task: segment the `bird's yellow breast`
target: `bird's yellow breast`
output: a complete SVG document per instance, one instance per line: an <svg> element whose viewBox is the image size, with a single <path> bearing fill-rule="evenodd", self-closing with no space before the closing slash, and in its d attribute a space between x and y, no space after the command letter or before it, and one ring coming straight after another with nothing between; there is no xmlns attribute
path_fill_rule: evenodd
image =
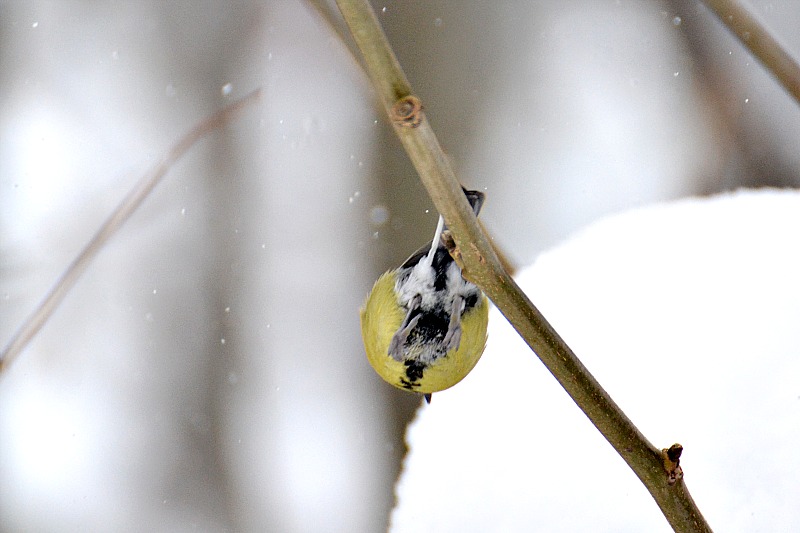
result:
<svg viewBox="0 0 800 533"><path fill-rule="evenodd" d="M408 372L409 366L403 361L398 361L389 355L389 346L393 336L401 326L406 312L399 304L395 290L396 276L395 271L389 271L381 276L376 282L360 312L362 335L368 359L375 371L386 381L397 388L426 394L440 391L451 387L463 379L474 367L482 354L486 344L488 320L488 301L482 293L477 304L465 312L461 319L462 325L462 334L459 347L449 352L423 368L420 372Z"/></svg>

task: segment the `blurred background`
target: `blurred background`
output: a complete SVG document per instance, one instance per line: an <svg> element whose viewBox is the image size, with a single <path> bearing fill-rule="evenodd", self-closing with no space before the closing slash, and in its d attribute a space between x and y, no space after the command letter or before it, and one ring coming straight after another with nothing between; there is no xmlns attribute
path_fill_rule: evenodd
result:
<svg viewBox="0 0 800 533"><path fill-rule="evenodd" d="M333 5L290 0L259 2L2 2L0 13L0 343L4 344L135 182L197 121L260 86L264 96L235 122L213 133L190 151L99 256L42 331L0 379L0 531L384 531L404 447L403 432L420 399L384 384L366 363L360 337L357 309L376 278L429 240L438 216L382 113L336 16ZM519 266L596 218L635 206L742 187L798 186L800 115L797 106L701 3L694 1L373 1L373 5L462 182L488 194L482 216L496 241ZM800 51L800 6L788 0L751 5L792 51Z"/></svg>

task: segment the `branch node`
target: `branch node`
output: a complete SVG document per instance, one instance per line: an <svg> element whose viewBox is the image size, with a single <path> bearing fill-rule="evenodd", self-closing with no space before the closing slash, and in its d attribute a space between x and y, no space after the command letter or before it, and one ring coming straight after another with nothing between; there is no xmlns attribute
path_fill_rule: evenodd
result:
<svg viewBox="0 0 800 533"><path fill-rule="evenodd" d="M423 107L420 100L416 97L412 95L408 95L395 102L390 111L390 117L393 123L398 126L403 127L415 128L419 126L424 118Z"/></svg>
<svg viewBox="0 0 800 533"><path fill-rule="evenodd" d="M464 271L464 266L461 252L452 234L449 230L444 230L441 235L441 240L448 252L461 270Z"/></svg>
<svg viewBox="0 0 800 533"><path fill-rule="evenodd" d="M673 485L684 476L680 463L680 459L683 449L682 445L675 443L670 448L661 450L662 460L666 471L668 475L667 481L669 485Z"/></svg>

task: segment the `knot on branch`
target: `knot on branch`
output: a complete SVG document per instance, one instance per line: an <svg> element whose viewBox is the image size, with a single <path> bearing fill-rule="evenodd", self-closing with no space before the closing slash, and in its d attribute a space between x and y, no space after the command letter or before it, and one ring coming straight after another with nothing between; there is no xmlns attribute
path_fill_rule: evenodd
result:
<svg viewBox="0 0 800 533"><path fill-rule="evenodd" d="M421 101L416 97L412 95L408 95L395 103L391 109L390 113L390 117L393 123L401 127L406 127L415 128L421 124L424 116Z"/></svg>
<svg viewBox="0 0 800 533"><path fill-rule="evenodd" d="M460 249L458 247L452 234L449 230L444 230L441 235L441 241L459 268L463 271L464 269L463 260Z"/></svg>
<svg viewBox="0 0 800 533"><path fill-rule="evenodd" d="M683 477L683 472L679 462L683 449L682 445L675 443L670 448L661 450L662 460L666 471L668 475L668 484L673 485Z"/></svg>

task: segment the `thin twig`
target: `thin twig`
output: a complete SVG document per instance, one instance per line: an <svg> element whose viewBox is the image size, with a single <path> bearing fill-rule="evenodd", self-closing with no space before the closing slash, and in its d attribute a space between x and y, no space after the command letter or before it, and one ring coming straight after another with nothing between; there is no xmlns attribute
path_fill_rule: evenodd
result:
<svg viewBox="0 0 800 533"><path fill-rule="evenodd" d="M43 300L23 323L0 354L0 376L4 372L44 325L106 242L111 238L137 209L175 163L196 143L202 138L230 121L242 110L256 101L260 95L260 89L254 91L199 123L181 138L167 153L157 165L141 178L70 265Z"/></svg>
<svg viewBox="0 0 800 533"><path fill-rule="evenodd" d="M762 23L738 0L705 0L705 4L716 14L719 19L764 65L799 104L800 102L800 65L778 41L771 31Z"/></svg>
<svg viewBox="0 0 800 533"><path fill-rule="evenodd" d="M664 452L653 447L608 395L503 268L481 229L442 150L418 100L415 96L367 0L337 0L338 5L365 60L373 83L395 126L395 130L409 155L436 207L444 217L456 241L466 269L465 275L482 289L515 328L577 404L633 470L650 492L672 527L677 531L711 531L693 501L681 477L676 476L671 464L670 471L665 467Z"/></svg>
<svg viewBox="0 0 800 533"><path fill-rule="evenodd" d="M359 73L366 74L366 70L361 62L362 60L358 50L352 42L347 37L349 34L348 29L339 16L337 10L326 0L307 0L303 5L310 7L312 12L325 24L332 33L336 35L340 42L347 50L354 63L359 66Z"/></svg>

